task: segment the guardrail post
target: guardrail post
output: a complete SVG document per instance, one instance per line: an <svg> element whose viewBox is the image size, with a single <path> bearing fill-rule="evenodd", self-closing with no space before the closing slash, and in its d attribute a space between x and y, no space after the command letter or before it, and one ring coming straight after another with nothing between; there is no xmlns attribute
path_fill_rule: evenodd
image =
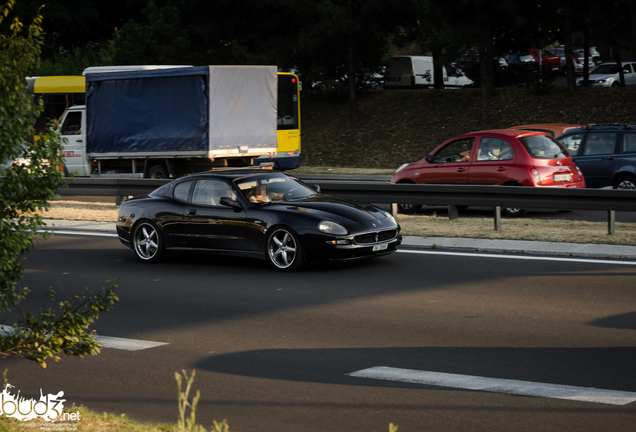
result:
<svg viewBox="0 0 636 432"><path fill-rule="evenodd" d="M450 220L454 220L459 218L458 209L459 208L455 205L448 205L448 212L449 218Z"/></svg>
<svg viewBox="0 0 636 432"><path fill-rule="evenodd" d="M391 213L393 217L397 219L398 215L398 204L396 203L392 203L391 206Z"/></svg>
<svg viewBox="0 0 636 432"><path fill-rule="evenodd" d="M494 209L494 230L497 231L501 231L501 207L499 206L495 206Z"/></svg>
<svg viewBox="0 0 636 432"><path fill-rule="evenodd" d="M609 210L608 213L608 235L613 235L615 232L615 211L613 210Z"/></svg>

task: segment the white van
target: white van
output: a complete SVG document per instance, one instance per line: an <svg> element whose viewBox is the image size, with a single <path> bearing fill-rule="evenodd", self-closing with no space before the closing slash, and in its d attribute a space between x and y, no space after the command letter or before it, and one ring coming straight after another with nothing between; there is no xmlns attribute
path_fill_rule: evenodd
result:
<svg viewBox="0 0 636 432"><path fill-rule="evenodd" d="M384 83L384 88L426 87L430 87L434 84L433 71L433 58L430 56L398 56L390 58L386 69ZM466 77L462 70L453 65L443 66L444 79L444 87L453 88L469 86L473 84L472 80Z"/></svg>

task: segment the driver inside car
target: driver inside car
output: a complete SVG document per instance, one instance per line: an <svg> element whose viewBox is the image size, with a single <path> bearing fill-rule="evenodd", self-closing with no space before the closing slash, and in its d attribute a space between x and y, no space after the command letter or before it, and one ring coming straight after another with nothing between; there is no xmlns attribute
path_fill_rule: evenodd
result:
<svg viewBox="0 0 636 432"><path fill-rule="evenodd" d="M256 186L250 190L250 195L248 201L252 203L264 203L271 202L271 200L267 194L266 187L262 185L258 185L260 186Z"/></svg>

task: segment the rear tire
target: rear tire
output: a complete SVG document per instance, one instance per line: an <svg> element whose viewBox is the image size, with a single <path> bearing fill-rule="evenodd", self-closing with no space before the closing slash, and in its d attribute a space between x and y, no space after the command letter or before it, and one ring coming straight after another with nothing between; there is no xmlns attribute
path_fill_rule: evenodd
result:
<svg viewBox="0 0 636 432"><path fill-rule="evenodd" d="M630 190L635 190L636 188L636 179L633 177L629 175L624 175L620 177L614 182L613 189Z"/></svg>
<svg viewBox="0 0 636 432"><path fill-rule="evenodd" d="M513 217L521 217L527 215L529 211L528 209L514 208L502 208L502 212L507 215Z"/></svg>
<svg viewBox="0 0 636 432"><path fill-rule="evenodd" d="M156 225L149 221L143 221L134 228L132 239L133 243L133 249L138 257L142 261L150 263L159 261L164 256L164 247L160 232Z"/></svg>

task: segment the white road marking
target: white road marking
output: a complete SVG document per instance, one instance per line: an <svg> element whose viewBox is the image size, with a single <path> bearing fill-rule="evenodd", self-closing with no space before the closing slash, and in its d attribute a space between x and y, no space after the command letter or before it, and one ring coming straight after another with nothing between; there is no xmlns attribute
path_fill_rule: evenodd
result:
<svg viewBox="0 0 636 432"><path fill-rule="evenodd" d="M101 343L103 348L109 348L133 351L143 350L160 346L167 345L168 343L141 340L122 338L103 336L96 335L94 337L97 341Z"/></svg>
<svg viewBox="0 0 636 432"><path fill-rule="evenodd" d="M617 405L625 405L636 401L636 393L632 392L608 390L564 385L550 384L516 380L503 379L425 371L380 366L361 370L347 374L348 376L421 384L472 390L512 394L525 396L542 397Z"/></svg>
<svg viewBox="0 0 636 432"><path fill-rule="evenodd" d="M99 342L103 348L108 348L132 351L137 351L156 347L169 344L168 343L149 341L114 337L95 335L92 337ZM13 333L14 331L13 327L5 325L0 325L0 336L4 334L9 335Z"/></svg>
<svg viewBox="0 0 636 432"><path fill-rule="evenodd" d="M505 259L530 260L552 261L561 262L570 262L619 265L636 266L636 261L601 260L596 259L576 258L550 257L544 256L512 255L478 253L458 252L435 251L415 250L411 250L397 249L397 253L400 253L459 256ZM50 232L57 234L68 235L100 236L105 237L118 237L118 234L88 232L72 231L38 230L39 233Z"/></svg>
<svg viewBox="0 0 636 432"><path fill-rule="evenodd" d="M91 236L112 237L118 237L118 235L117 234L107 233L87 232L73 231L67 231L45 230L39 230L36 232L41 233L45 233L45 232L57 234L68 235L78 235Z"/></svg>
<svg viewBox="0 0 636 432"><path fill-rule="evenodd" d="M492 254L479 253L457 252L432 251L412 250L408 250L398 249L397 252L402 253L418 254L441 255L446 255L472 257L479 257L505 259L530 260L552 261L565 262L592 263L606 264L625 265L636 266L636 261L601 260L596 259L576 258L550 257L542 256L514 255Z"/></svg>

